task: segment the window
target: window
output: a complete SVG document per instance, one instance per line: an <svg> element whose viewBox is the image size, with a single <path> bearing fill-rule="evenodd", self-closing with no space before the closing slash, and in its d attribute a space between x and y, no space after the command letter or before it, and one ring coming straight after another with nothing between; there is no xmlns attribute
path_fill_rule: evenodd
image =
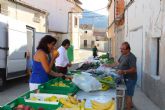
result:
<svg viewBox="0 0 165 110"><path fill-rule="evenodd" d="M2 14L7 16L8 14L8 8L7 4L3 3L4 4L0 4L0 13L2 13Z"/></svg>
<svg viewBox="0 0 165 110"><path fill-rule="evenodd" d="M150 57L151 55L150 59L151 57L151 68L150 66L153 77L154 76L159 76L159 67L160 57L159 59L160 51L160 38L156 38L152 39L151 45L152 43L151 48L151 52Z"/></svg>
<svg viewBox="0 0 165 110"><path fill-rule="evenodd" d="M84 40L84 47L87 47L87 40Z"/></svg>
<svg viewBox="0 0 165 110"><path fill-rule="evenodd" d="M40 23L40 14L38 13L34 13L34 16L33 21L37 23Z"/></svg>
<svg viewBox="0 0 165 110"><path fill-rule="evenodd" d="M75 17L74 22L74 23L75 28L78 24L78 20L77 17Z"/></svg>
<svg viewBox="0 0 165 110"><path fill-rule="evenodd" d="M159 76L159 66L160 58L159 60L160 50L160 38L157 38L157 62L156 71L156 75Z"/></svg>
<svg viewBox="0 0 165 110"><path fill-rule="evenodd" d="M1 12L1 3L0 5L0 14Z"/></svg>

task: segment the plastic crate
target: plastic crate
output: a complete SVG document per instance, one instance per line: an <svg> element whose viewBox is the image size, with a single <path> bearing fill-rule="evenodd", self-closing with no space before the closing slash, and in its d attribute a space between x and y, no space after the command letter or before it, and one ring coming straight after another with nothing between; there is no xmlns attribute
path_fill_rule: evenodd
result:
<svg viewBox="0 0 165 110"><path fill-rule="evenodd" d="M33 109L34 110L38 110L39 108L43 108L45 110L55 110L63 105L59 104L57 105L49 104L43 104L39 103L25 102L26 101L22 98L18 98L2 107L2 110L14 110L14 108L20 104L21 104L32 107Z"/></svg>
<svg viewBox="0 0 165 110"><path fill-rule="evenodd" d="M42 93L57 94L65 94L63 95L73 94L77 93L79 89L77 86L70 81L64 80L61 78L57 78L52 80L51 80L46 83L43 84L39 86L39 92ZM63 87L57 86L53 86L51 85L57 82L60 82L61 81L65 84L69 86L70 87Z"/></svg>
<svg viewBox="0 0 165 110"><path fill-rule="evenodd" d="M125 92L126 88L125 85L118 85L116 88L116 96L117 106L117 110L124 110L125 106Z"/></svg>
<svg viewBox="0 0 165 110"><path fill-rule="evenodd" d="M40 93L32 93L30 92L22 96L25 100L25 102L41 103L49 104L53 104L57 105L60 103L57 101L45 101L46 98L54 96L58 98L56 99L60 99L61 97L66 98L69 96L65 95L54 94ZM39 100L32 100L30 99L34 97L38 99Z"/></svg>
<svg viewBox="0 0 165 110"><path fill-rule="evenodd" d="M39 88L39 92L42 93L55 94L61 94L68 95L72 95L76 94L79 90L79 88L77 86L75 89L71 90L67 91L69 90L63 90L65 91L59 90L48 90L48 89L44 87L42 88L43 87Z"/></svg>
<svg viewBox="0 0 165 110"><path fill-rule="evenodd" d="M36 93L34 89L33 91L29 91L20 96L21 97L25 99L29 98L31 93Z"/></svg>

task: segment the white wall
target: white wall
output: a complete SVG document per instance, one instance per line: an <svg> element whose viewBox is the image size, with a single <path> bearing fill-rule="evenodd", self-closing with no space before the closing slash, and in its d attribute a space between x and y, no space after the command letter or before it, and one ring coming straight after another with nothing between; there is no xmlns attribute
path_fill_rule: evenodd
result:
<svg viewBox="0 0 165 110"><path fill-rule="evenodd" d="M109 52L108 51L108 47L107 49L108 45L108 41L96 41L95 44L96 45L98 50L101 51Z"/></svg>
<svg viewBox="0 0 165 110"><path fill-rule="evenodd" d="M79 18L81 17L80 14L76 13L78 14L72 14L72 22L73 20L72 25L72 39L73 43L72 41L74 48L75 49L80 49L80 39L79 35L80 37L79 33L80 29L79 31ZM76 27L74 22L75 20L75 16L77 19L77 25Z"/></svg>
<svg viewBox="0 0 165 110"><path fill-rule="evenodd" d="M66 33L68 30L68 13L73 6L73 4L69 2L68 2L65 0L21 0L28 3L38 8L47 10L49 13L48 17L49 21L49 30L54 31L62 32Z"/></svg>
<svg viewBox="0 0 165 110"><path fill-rule="evenodd" d="M129 41L131 45L132 48L138 47L138 48L142 49L141 63L142 69L142 88L143 90L151 100L155 103L163 110L165 107L165 97L164 93L165 83L165 73L164 75L165 67L165 61L164 57L165 51L165 42L164 38L165 34L164 35L165 23L165 18L164 20L165 12L164 13L165 5L165 1L155 0L135 0L134 2L128 9L125 13L125 40ZM159 62L160 60L159 67L159 75L156 75L156 71L157 61L157 38L160 37L160 47L159 58L160 56ZM139 53L139 49L134 49L134 53L139 56L138 53ZM138 38L142 37L142 39L136 40L136 42L132 43L133 39L135 41L135 37ZM130 0L126 0L127 2ZM139 46L136 45L138 44Z"/></svg>
<svg viewBox="0 0 165 110"><path fill-rule="evenodd" d="M147 48L143 48L143 64L147 64L143 66L143 71L149 73L150 73L156 70L149 68L154 66L156 62L155 61L154 62L152 57L156 57L152 53L156 52L155 51L153 47L154 45L155 47L154 41L156 40L152 37L157 34L154 29L160 27L158 26L160 5L160 0L153 0L155 1L147 0L135 0L135 1L128 9L125 14L125 24L126 22L125 29L125 40L130 41L131 32L135 31L141 28L143 30L142 32L143 40L142 38L143 46L143 47L147 46L145 47ZM151 64L148 62L153 61ZM150 52L152 55L150 57ZM126 0L128 1L130 0ZM134 46L133 44L132 46ZM146 56L147 54L147 58Z"/></svg>

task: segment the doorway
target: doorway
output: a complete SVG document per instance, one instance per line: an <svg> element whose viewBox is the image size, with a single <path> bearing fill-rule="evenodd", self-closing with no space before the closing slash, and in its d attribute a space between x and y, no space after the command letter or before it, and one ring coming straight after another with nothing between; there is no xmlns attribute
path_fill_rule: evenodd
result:
<svg viewBox="0 0 165 110"><path fill-rule="evenodd" d="M87 48L87 40L84 40L84 48Z"/></svg>
<svg viewBox="0 0 165 110"><path fill-rule="evenodd" d="M143 70L142 72L143 66L143 28L141 27L139 28L138 28L134 30L130 31L130 40L129 38L131 48L131 52L136 56L137 60L137 74L138 76L137 85L141 87L142 83L142 74Z"/></svg>
<svg viewBox="0 0 165 110"><path fill-rule="evenodd" d="M32 56L34 53L34 48L33 50L34 44L34 35L35 29L33 27L27 26L27 49L30 53L30 57L32 58Z"/></svg>

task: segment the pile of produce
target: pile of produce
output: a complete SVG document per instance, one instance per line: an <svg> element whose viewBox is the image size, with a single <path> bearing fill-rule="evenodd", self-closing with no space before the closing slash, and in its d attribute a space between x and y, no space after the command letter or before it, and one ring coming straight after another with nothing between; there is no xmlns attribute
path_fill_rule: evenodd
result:
<svg viewBox="0 0 165 110"><path fill-rule="evenodd" d="M58 102L58 98L55 96L50 96L52 97L48 97L44 98L44 101L49 102ZM40 99L36 97L35 98L34 96L30 98L30 100L35 101L40 101Z"/></svg>
<svg viewBox="0 0 165 110"><path fill-rule="evenodd" d="M63 105L64 106L58 109L59 110L85 110L85 104L86 100L85 99L83 100L76 100L78 99L74 96L70 96L70 94L67 99L63 98L60 98L59 100Z"/></svg>
<svg viewBox="0 0 165 110"><path fill-rule="evenodd" d="M100 90L105 91L106 91L110 89L110 85L108 84L102 83L102 89Z"/></svg>
<svg viewBox="0 0 165 110"><path fill-rule="evenodd" d="M85 63L80 67L76 70L84 70L95 69L99 67L100 66L99 62L95 62L97 63Z"/></svg>
<svg viewBox="0 0 165 110"><path fill-rule="evenodd" d="M101 82L109 84L113 84L115 82L113 78L114 77L108 76L106 77L105 77L99 80Z"/></svg>
<svg viewBox="0 0 165 110"><path fill-rule="evenodd" d="M105 103L101 103L93 100L91 100L92 108L91 110L115 110L115 102L114 97L113 99Z"/></svg>
<svg viewBox="0 0 165 110"><path fill-rule="evenodd" d="M96 71L96 69L91 69L84 71L93 75L91 76L97 77L104 74L104 72L102 71Z"/></svg>
<svg viewBox="0 0 165 110"><path fill-rule="evenodd" d="M100 59L100 62L103 64L113 64L114 62L114 58L109 58L111 59L108 58L104 58L106 59Z"/></svg>
<svg viewBox="0 0 165 110"><path fill-rule="evenodd" d="M79 70L70 70L72 71L68 71L67 75L72 75L77 74L81 74L81 71Z"/></svg>
<svg viewBox="0 0 165 110"><path fill-rule="evenodd" d="M20 104L16 106L13 110L35 110L35 109L27 105ZM39 106L37 110L44 110L44 108L40 107Z"/></svg>
<svg viewBox="0 0 165 110"><path fill-rule="evenodd" d="M99 59L108 59L109 58L108 54L104 54L100 56Z"/></svg>
<svg viewBox="0 0 165 110"><path fill-rule="evenodd" d="M48 97L44 99L44 101L51 102L58 102L58 98L55 96L50 96L52 97Z"/></svg>
<svg viewBox="0 0 165 110"><path fill-rule="evenodd" d="M63 107L57 109L60 110L115 110L115 102L114 98L105 103L101 103L97 101L93 100L90 101L92 106L91 108L85 108L86 99L85 101L85 99L81 100L77 100L74 96L69 96L69 98L67 99L61 98L60 101L63 105Z"/></svg>
<svg viewBox="0 0 165 110"><path fill-rule="evenodd" d="M65 83L61 81L60 82L56 82L53 84L51 84L51 86L64 87L68 87L70 86Z"/></svg>
<svg viewBox="0 0 165 110"><path fill-rule="evenodd" d="M98 79L102 84L102 90L108 90L110 88L114 88L115 86L115 79L112 78L114 77L108 76L103 78Z"/></svg>

